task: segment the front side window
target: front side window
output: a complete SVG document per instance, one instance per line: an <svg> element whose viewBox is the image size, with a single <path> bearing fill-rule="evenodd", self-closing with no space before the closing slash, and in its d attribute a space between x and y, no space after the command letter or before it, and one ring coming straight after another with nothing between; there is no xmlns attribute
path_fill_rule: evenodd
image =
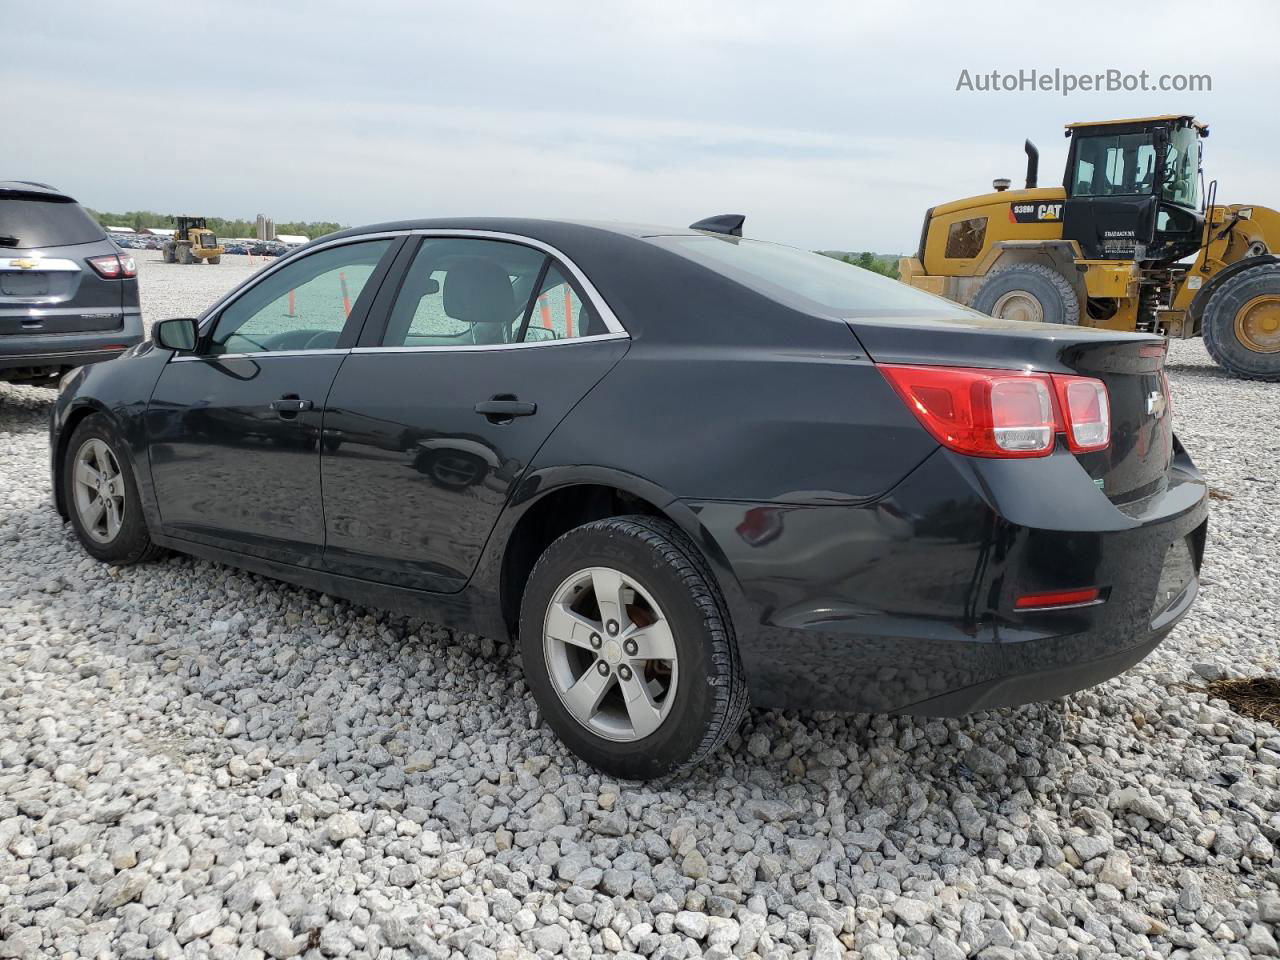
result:
<svg viewBox="0 0 1280 960"><path fill-rule="evenodd" d="M1172 203L1191 208L1196 208L1198 200L1199 145L1195 128L1188 126L1176 129L1172 132L1166 151L1162 192L1164 199Z"/></svg>
<svg viewBox="0 0 1280 960"><path fill-rule="evenodd" d="M375 268L392 243L389 238L340 245L312 253L281 267L227 306L218 318L207 351L213 355L335 348L348 317Z"/></svg>
<svg viewBox="0 0 1280 960"><path fill-rule="evenodd" d="M540 251L515 243L473 238L431 237L424 239L407 272L391 312L382 346L467 346L509 343L518 340L533 292L547 257Z"/></svg>
<svg viewBox="0 0 1280 960"><path fill-rule="evenodd" d="M950 225L944 257L952 259L966 259L978 256L983 249L988 218L982 217L958 221Z"/></svg>
<svg viewBox="0 0 1280 960"><path fill-rule="evenodd" d="M803 311L847 317L953 315L962 307L871 271L820 254L764 241L701 234L654 237L650 241L670 249L767 297Z"/></svg>

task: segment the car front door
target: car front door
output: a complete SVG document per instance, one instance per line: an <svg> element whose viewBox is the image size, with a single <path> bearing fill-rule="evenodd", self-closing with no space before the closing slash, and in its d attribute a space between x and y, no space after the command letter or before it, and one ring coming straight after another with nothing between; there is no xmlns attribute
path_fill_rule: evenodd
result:
<svg viewBox="0 0 1280 960"><path fill-rule="evenodd" d="M358 345L341 366L329 395L322 465L327 536L325 566L337 573L406 587L451 592L464 586L513 487L551 431L627 350L626 334L585 277L556 254L530 241L427 235L400 255L408 265L398 292L386 283Z"/></svg>
<svg viewBox="0 0 1280 960"><path fill-rule="evenodd" d="M165 366L148 406L147 421L150 467L165 533L292 564L319 566L324 542L319 456L324 406L333 379L357 334L401 237L384 237L333 244L280 265L227 303L201 325L200 345L193 354L176 356Z"/></svg>

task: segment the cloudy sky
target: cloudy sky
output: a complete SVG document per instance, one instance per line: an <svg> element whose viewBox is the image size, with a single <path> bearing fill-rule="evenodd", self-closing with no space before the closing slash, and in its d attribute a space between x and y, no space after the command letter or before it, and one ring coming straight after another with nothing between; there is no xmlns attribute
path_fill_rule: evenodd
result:
<svg viewBox="0 0 1280 960"><path fill-rule="evenodd" d="M683 224L712 213L745 212L748 234L812 247L897 252L913 248L926 206L986 190L994 176L1020 177L1024 136L1040 145L1042 184L1061 181L1065 121L1190 111L1213 125L1206 149L1207 175L1220 179L1220 199L1279 205L1280 115L1269 105L1280 5L1272 2L1127 4L937 3L572 2L278 2L227 0L171 4L137 3L5 4L6 55L0 61L0 178L45 179L99 210L145 209L357 223L416 216L509 214ZM1057 69L1081 75L1108 71L1211 75L1212 92L957 92L960 73Z"/></svg>

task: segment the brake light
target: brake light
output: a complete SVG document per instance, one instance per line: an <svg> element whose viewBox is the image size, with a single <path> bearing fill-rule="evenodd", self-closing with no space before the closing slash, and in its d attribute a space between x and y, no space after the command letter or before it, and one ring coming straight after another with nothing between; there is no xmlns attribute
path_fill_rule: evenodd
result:
<svg viewBox="0 0 1280 960"><path fill-rule="evenodd" d="M1105 449L1110 443L1110 422L1109 399L1105 385L1099 380L1082 377L1054 375L1052 379L1057 390L1059 403L1066 418L1068 446L1074 452L1089 452Z"/></svg>
<svg viewBox="0 0 1280 960"><path fill-rule="evenodd" d="M132 277L136 275L136 265L132 257L122 257L112 254L87 258L87 261L100 276L105 279L119 279L123 277Z"/></svg>
<svg viewBox="0 0 1280 960"><path fill-rule="evenodd" d="M1015 602L1015 608L1021 610L1032 610L1071 607L1095 603L1100 599L1101 591L1097 587L1081 589L1030 594L1018 597Z"/></svg>
<svg viewBox="0 0 1280 960"><path fill-rule="evenodd" d="M1101 381L1085 377L1008 370L898 365L879 365L881 372L931 435L949 449L968 455L997 458L1044 457L1053 451L1055 434L1065 432L1072 452L1083 452L1104 449L1110 441L1110 412L1106 387Z"/></svg>
<svg viewBox="0 0 1280 960"><path fill-rule="evenodd" d="M879 368L925 428L942 444L959 453L987 457L1039 457L1051 452L1058 423L1053 403L1049 377L1044 374L967 368L883 365Z"/></svg>

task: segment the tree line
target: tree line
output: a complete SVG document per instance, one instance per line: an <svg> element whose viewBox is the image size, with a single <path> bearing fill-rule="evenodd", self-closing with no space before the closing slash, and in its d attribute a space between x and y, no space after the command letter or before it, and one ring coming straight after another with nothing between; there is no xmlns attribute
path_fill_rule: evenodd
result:
<svg viewBox="0 0 1280 960"><path fill-rule="evenodd" d="M824 255L896 280L899 276L898 263L899 256L877 254L870 252L818 251Z"/></svg>
<svg viewBox="0 0 1280 960"><path fill-rule="evenodd" d="M150 211L132 211L120 213L104 212L86 208L90 214L103 226L127 226L138 232L144 229L157 228L172 228L175 224L175 217ZM274 226L277 234L301 235L312 239L345 228L340 224L333 222L316 221L312 222L276 222ZM234 219L207 217L207 225L218 237L236 237L251 238L256 237L256 220Z"/></svg>

